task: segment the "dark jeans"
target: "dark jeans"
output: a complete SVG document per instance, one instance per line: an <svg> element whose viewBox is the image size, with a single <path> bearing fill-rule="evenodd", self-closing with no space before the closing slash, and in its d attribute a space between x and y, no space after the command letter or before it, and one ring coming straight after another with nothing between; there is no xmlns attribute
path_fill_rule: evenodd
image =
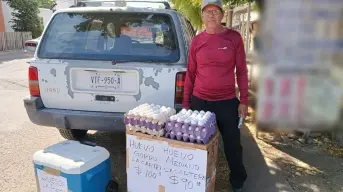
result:
<svg viewBox="0 0 343 192"><path fill-rule="evenodd" d="M245 168L243 164L243 159L242 148L240 138L240 129L238 129L239 118L238 114L238 110L239 100L236 98L227 100L219 101L206 101L196 97L192 95L191 102L191 109L200 111L201 110L214 112L216 115L218 127L221 134L223 138L225 155L230 169L230 182L233 188L241 188L244 182L247 178L247 174Z"/></svg>

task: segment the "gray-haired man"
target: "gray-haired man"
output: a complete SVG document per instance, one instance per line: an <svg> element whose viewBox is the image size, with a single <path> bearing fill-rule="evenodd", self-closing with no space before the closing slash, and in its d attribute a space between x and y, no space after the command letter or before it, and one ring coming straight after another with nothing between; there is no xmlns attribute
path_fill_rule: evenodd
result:
<svg viewBox="0 0 343 192"><path fill-rule="evenodd" d="M183 107L198 110L212 111L216 114L218 126L224 141L224 149L230 169L230 182L234 191L242 191L242 187L247 175L243 162L242 147L240 141L240 130L238 127L239 116L246 117L247 113L248 95L248 81L244 47L241 35L235 31L224 27L220 24L223 17L222 1L218 0L203 0L202 5L202 20L206 27L205 31L194 37L190 46L186 78L184 88L184 94ZM237 77L237 81L240 92L240 100L236 99L235 82L235 77Z"/></svg>

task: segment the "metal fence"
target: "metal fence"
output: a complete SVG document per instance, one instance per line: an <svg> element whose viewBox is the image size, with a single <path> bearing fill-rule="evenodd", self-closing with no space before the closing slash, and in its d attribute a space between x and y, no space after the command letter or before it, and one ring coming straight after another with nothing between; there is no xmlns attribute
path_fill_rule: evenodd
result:
<svg viewBox="0 0 343 192"><path fill-rule="evenodd" d="M25 41L32 39L32 35L31 32L0 32L0 51L16 50L23 49L25 45Z"/></svg>

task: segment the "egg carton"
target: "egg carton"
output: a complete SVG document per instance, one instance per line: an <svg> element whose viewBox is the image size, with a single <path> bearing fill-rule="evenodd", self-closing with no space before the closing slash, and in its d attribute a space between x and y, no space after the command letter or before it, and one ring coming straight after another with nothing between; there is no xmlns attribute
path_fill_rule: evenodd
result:
<svg viewBox="0 0 343 192"><path fill-rule="evenodd" d="M140 132L146 134L152 135L155 136L160 137L164 136L165 131L164 129L158 130L154 129L150 129L146 127L142 126L136 126L138 125L134 126L129 124L127 126L126 124L126 129L131 131L134 132Z"/></svg>
<svg viewBox="0 0 343 192"><path fill-rule="evenodd" d="M183 133L179 132L175 134L175 132L173 131L169 132L166 132L164 136L166 138L167 138L180 141L192 143L203 144L207 144L210 140L214 134L216 132L207 132L206 135L196 135L185 133Z"/></svg>

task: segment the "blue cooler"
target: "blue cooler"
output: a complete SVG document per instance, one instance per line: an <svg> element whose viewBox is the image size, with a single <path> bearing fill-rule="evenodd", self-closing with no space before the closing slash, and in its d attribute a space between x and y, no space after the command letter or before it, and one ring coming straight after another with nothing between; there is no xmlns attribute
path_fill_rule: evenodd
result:
<svg viewBox="0 0 343 192"><path fill-rule="evenodd" d="M93 146L82 144L77 141L66 140L36 152L33 156L34 165L38 191L43 192L49 191L70 192L105 192L111 179L110 157L109 153L105 148L98 146Z"/></svg>

